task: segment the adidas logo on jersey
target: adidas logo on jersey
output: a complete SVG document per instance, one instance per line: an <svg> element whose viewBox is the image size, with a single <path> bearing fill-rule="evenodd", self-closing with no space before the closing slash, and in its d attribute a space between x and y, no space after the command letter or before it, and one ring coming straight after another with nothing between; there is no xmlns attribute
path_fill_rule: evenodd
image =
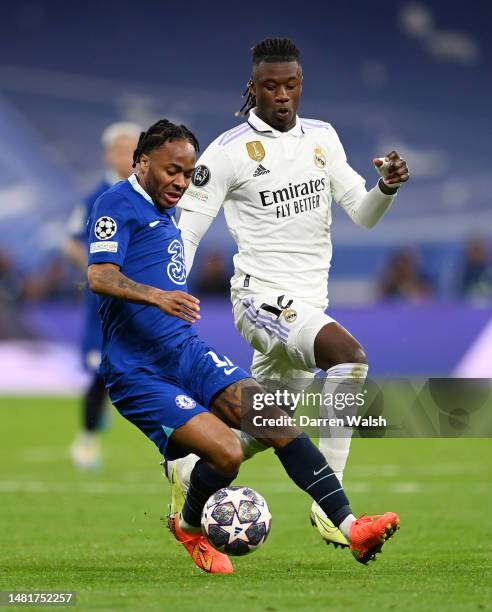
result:
<svg viewBox="0 0 492 612"><path fill-rule="evenodd" d="M270 173L270 171L260 164L256 169L254 173L253 172L253 177L257 177L265 174Z"/></svg>

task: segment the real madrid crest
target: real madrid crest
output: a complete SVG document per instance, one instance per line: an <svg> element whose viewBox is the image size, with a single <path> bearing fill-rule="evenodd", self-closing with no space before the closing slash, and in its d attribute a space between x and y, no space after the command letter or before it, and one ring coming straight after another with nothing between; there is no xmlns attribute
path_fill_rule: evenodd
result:
<svg viewBox="0 0 492 612"><path fill-rule="evenodd" d="M252 141L245 144L248 152L249 157L254 161L259 162L263 160L265 156L265 149L260 141Z"/></svg>
<svg viewBox="0 0 492 612"><path fill-rule="evenodd" d="M322 169L325 168L326 164L326 155L324 151L321 147L317 146L314 150L314 162L317 167Z"/></svg>
<svg viewBox="0 0 492 612"><path fill-rule="evenodd" d="M296 310L290 308L286 308L282 313L287 323L293 323L297 318L297 314Z"/></svg>

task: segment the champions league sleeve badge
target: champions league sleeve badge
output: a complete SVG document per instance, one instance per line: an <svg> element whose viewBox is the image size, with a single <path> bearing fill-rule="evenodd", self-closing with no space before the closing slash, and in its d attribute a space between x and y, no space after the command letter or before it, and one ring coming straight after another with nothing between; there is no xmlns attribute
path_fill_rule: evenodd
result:
<svg viewBox="0 0 492 612"><path fill-rule="evenodd" d="M107 216L103 216L98 219L95 224L95 236L100 240L106 240L114 236L117 230L117 225L116 221L112 218Z"/></svg>
<svg viewBox="0 0 492 612"><path fill-rule="evenodd" d="M209 182L211 175L210 171L208 167L204 165L200 165L195 168L192 177L192 183L197 187L203 187Z"/></svg>

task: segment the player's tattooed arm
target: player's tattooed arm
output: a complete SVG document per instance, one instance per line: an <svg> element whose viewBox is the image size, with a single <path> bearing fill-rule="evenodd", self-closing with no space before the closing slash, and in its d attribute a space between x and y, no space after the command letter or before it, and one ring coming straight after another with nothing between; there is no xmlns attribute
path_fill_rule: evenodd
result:
<svg viewBox="0 0 492 612"><path fill-rule="evenodd" d="M191 295L181 291L165 291L152 286L135 282L123 274L117 265L107 263L90 265L88 269L88 280L90 289L95 293L140 304L157 307L164 313L180 318L188 322L193 323L200 319L199 310L199 300Z"/></svg>

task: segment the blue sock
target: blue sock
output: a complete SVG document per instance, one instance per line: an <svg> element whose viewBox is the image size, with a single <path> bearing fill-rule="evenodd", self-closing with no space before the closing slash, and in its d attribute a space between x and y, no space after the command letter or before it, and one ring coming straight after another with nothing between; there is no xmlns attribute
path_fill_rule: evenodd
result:
<svg viewBox="0 0 492 612"><path fill-rule="evenodd" d="M220 472L216 470L201 458L195 465L191 473L189 486L184 506L181 514L183 519L191 526L196 527L200 527L201 523L201 515L205 504L211 495L220 489L229 486L236 477L238 472L230 474Z"/></svg>
<svg viewBox="0 0 492 612"><path fill-rule="evenodd" d="M349 505L349 501L339 481L327 463L323 455L306 434L302 434L290 442L285 447L274 450L287 473L297 486L309 494L319 505L337 527L352 512Z"/></svg>

